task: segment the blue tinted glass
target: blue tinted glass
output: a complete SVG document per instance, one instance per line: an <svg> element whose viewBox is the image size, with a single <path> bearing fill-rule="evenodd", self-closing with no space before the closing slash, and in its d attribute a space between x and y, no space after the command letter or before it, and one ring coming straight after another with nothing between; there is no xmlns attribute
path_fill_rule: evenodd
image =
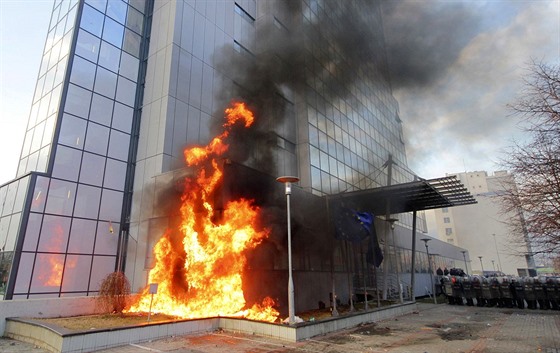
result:
<svg viewBox="0 0 560 353"><path fill-rule="evenodd" d="M84 5L83 12L81 20L80 27L97 36L100 37L102 32L103 25L104 15L98 11L87 5Z"/></svg>
<svg viewBox="0 0 560 353"><path fill-rule="evenodd" d="M92 90L95 77L95 65L89 61L76 56L73 63L72 68L71 79L70 77L71 82L88 89Z"/></svg>
<svg viewBox="0 0 560 353"><path fill-rule="evenodd" d="M114 72L118 72L119 68L121 51L117 48L103 41L101 45L100 55L98 64Z"/></svg>
<svg viewBox="0 0 560 353"><path fill-rule="evenodd" d="M111 19L107 18L103 31L102 39L110 43L121 49L123 40L124 32L124 26L118 23Z"/></svg>
<svg viewBox="0 0 560 353"><path fill-rule="evenodd" d="M93 96L89 119L103 125L110 126L113 112L113 101L98 94L94 94Z"/></svg>
<svg viewBox="0 0 560 353"><path fill-rule="evenodd" d="M97 73L94 91L110 98L114 98L115 94L116 87L117 81L117 75L109 71L102 68L98 68Z"/></svg>
<svg viewBox="0 0 560 353"><path fill-rule="evenodd" d="M67 112L80 117L87 118L88 116L92 93L89 91L74 85L70 84L68 88L66 100L65 105L65 112Z"/></svg>
<svg viewBox="0 0 560 353"><path fill-rule="evenodd" d="M78 40L76 46L76 54L81 56L93 62L97 61L99 51L100 43L100 39L82 30L81 29L78 36Z"/></svg>
<svg viewBox="0 0 560 353"><path fill-rule="evenodd" d="M125 24L126 15L127 11L127 4L120 0L113 0L108 2L107 11L107 15L111 17L113 19L122 24Z"/></svg>
<svg viewBox="0 0 560 353"><path fill-rule="evenodd" d="M86 0L85 2L93 7L97 9L101 12L105 12L106 7L107 3L107 0Z"/></svg>

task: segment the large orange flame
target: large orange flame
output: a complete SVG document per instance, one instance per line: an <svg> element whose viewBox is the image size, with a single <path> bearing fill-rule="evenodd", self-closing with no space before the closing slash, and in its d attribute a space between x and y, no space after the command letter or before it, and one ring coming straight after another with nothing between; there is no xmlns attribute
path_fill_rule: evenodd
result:
<svg viewBox="0 0 560 353"><path fill-rule="evenodd" d="M242 273L246 262L245 251L253 248L269 235L269 230L263 229L259 230L256 223L259 210L250 200L242 199L228 202L221 212L214 211L211 196L222 179L223 173L216 158L228 150L227 138L231 127L240 122L247 128L251 126L254 120L253 113L242 103L234 103L225 112L226 121L223 125L224 131L204 147L192 147L184 151L186 163L190 166L197 166L198 170L196 178L187 178L180 211L181 219L179 232L182 244L177 241L169 230L154 247L155 265L149 274L149 283L158 283L158 291L153 297L149 292L149 286L145 288L139 299L126 311L133 312L146 312L151 309L155 313L163 313L184 318L196 318L218 316L235 316L264 321L274 322L280 314L273 308L274 304L273 299L265 298L262 304L256 304L248 309L244 298Z"/></svg>

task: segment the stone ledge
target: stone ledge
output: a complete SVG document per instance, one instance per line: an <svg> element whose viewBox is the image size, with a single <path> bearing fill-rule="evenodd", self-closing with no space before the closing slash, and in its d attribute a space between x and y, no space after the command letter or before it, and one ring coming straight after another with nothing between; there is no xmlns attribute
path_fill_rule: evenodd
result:
<svg viewBox="0 0 560 353"><path fill-rule="evenodd" d="M148 323L142 325L82 331L72 331L36 320L19 318L7 318L5 336L18 340L31 343L51 352L58 353L78 353L89 352L169 337L216 331L221 328L227 331L254 334L293 342L353 327L366 322L374 322L410 313L417 310L417 303L398 304L363 312L359 312L312 322L305 322L291 326L279 324L252 321L243 319L218 317L201 319Z"/></svg>

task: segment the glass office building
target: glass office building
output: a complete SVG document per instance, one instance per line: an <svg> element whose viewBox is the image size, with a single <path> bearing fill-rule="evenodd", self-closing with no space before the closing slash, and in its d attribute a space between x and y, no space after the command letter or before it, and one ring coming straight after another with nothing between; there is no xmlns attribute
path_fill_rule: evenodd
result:
<svg viewBox="0 0 560 353"><path fill-rule="evenodd" d="M56 0L54 5L16 179L0 189L2 202L3 268L3 286L6 299L61 296L86 295L97 292L100 280L115 269L126 195L127 172L130 168L133 121L139 113L140 82L144 44L147 5L145 1L88 1ZM9 253L9 261L3 260Z"/></svg>
<svg viewBox="0 0 560 353"><path fill-rule="evenodd" d="M266 139L257 140L238 162L274 179L277 175L299 175L301 191L318 196L387 185L387 162L392 156L392 185L413 180L413 174L408 171L397 101L392 96L385 55L381 13L377 2L356 0L351 2L310 0L295 1L253 0L55 0L52 15L16 179L0 188L1 281L4 299L96 295L101 278L117 269L125 269L135 291L146 285L148 271L153 264L152 248L171 222L161 194L177 181L184 169L183 154L184 146L207 143L212 136L214 121L221 119L226 102L239 97L254 106ZM409 214L399 214L397 226L409 230L413 221ZM366 24L358 34L345 33L349 22ZM425 222L419 222L419 230L425 230Z"/></svg>

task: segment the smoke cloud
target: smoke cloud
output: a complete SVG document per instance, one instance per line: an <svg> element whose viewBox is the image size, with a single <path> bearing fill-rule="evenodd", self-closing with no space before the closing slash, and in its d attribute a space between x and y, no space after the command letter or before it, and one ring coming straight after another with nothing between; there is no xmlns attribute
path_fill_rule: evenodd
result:
<svg viewBox="0 0 560 353"><path fill-rule="evenodd" d="M383 2L385 35L394 96L399 103L410 167L423 177L438 177L445 174L469 170L494 170L501 151L515 139L522 138L515 119L511 118L506 106L515 100L521 89L524 70L532 59L557 61L560 42L546 33L558 33L560 29L560 15L558 6L552 2L454 1L418 1L399 0Z"/></svg>
<svg viewBox="0 0 560 353"><path fill-rule="evenodd" d="M298 1L283 1L277 3L282 7L276 22L258 27L256 48L252 55L222 55L229 49L225 48L217 56L223 60L217 65L234 83L224 89L220 98L225 107L231 99L242 99L252 107L257 117L254 127L248 130L238 131L232 135L230 158L240 162L255 158L255 151L260 151L256 159L260 169L273 173L275 169L271 149L276 143L276 131L282 127L295 137L295 126L286 117L295 114L290 92L303 89L307 83L320 83L328 99L335 101L348 95L352 84L358 79L374 76L387 82L387 67L381 67L384 63L382 22L371 22L371 13L380 13L380 2L360 0L342 3L336 0L319 1L324 10L312 12L306 11L307 21L302 15L302 3ZM221 122L216 121L216 130Z"/></svg>
<svg viewBox="0 0 560 353"><path fill-rule="evenodd" d="M449 68L458 58L462 49L478 32L481 25L481 17L476 13L477 9L471 2L444 2L432 1L428 2L399 0L385 0L382 4L386 44L391 80L394 88L425 87L433 84L444 75Z"/></svg>

